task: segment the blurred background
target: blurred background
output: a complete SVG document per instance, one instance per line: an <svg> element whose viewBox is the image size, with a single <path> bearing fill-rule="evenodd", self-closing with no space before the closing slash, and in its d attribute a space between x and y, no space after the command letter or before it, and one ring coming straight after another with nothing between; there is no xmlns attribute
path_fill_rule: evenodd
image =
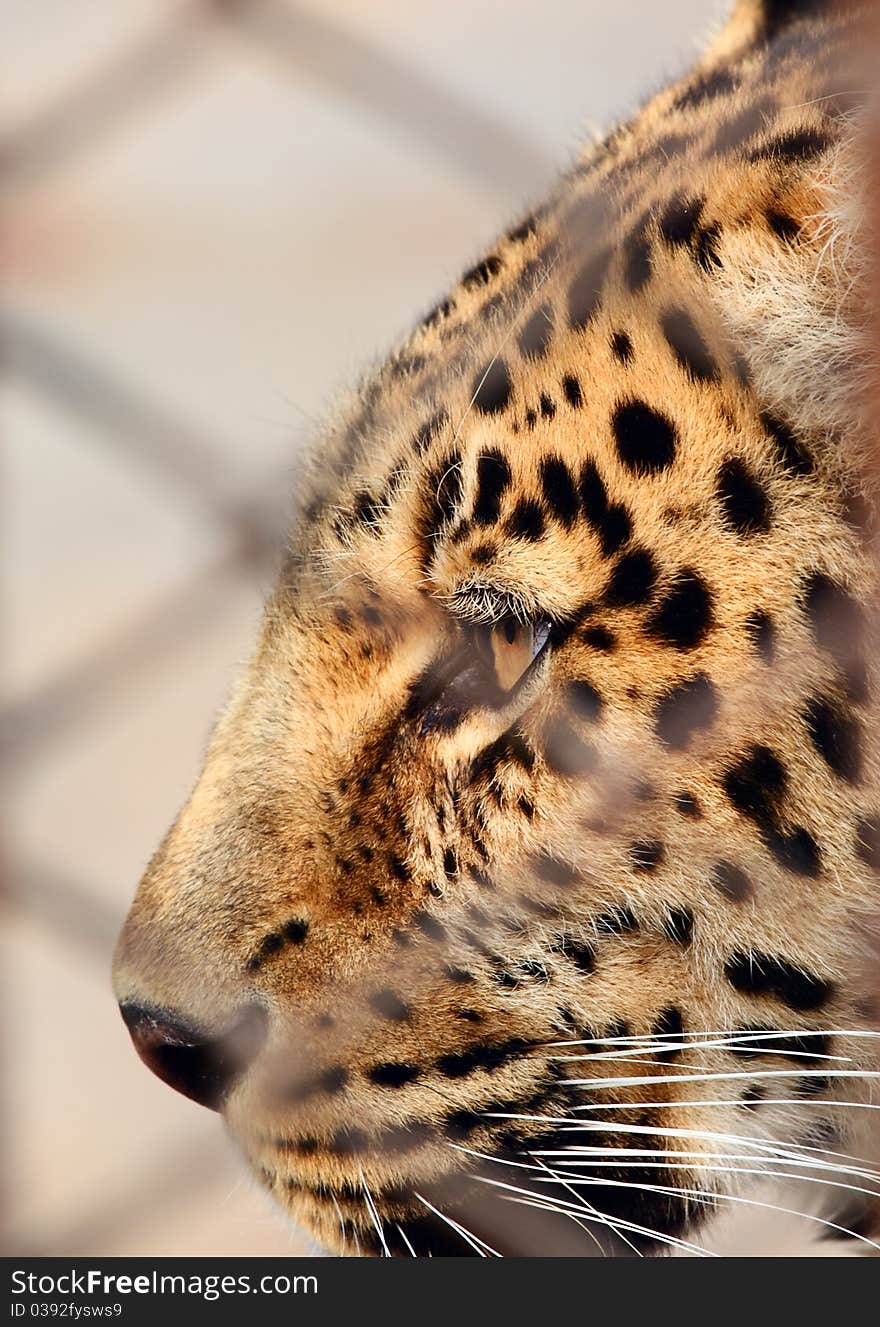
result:
<svg viewBox="0 0 880 1327"><path fill-rule="evenodd" d="M112 999L108 973L114 940L143 867L188 792L224 692L249 651L262 599L270 587L300 454L338 390L389 347L501 229L544 191L581 142L687 64L720 8L709 0L121 0L2 0L2 361L0 416L4 440L2 541L3 715L7 763L3 983L5 1253L85 1255L282 1255L313 1252L244 1174L217 1118L171 1092L139 1066Z"/></svg>

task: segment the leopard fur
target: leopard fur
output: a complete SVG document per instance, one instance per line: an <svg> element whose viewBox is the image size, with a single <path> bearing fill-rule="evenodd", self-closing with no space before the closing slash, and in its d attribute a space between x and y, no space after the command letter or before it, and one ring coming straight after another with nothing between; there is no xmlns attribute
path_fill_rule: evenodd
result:
<svg viewBox="0 0 880 1327"><path fill-rule="evenodd" d="M859 1153L869 1112L833 1104L868 1101L877 1010L868 973L880 867L880 815L873 506L865 459L872 439L859 394L872 369L861 296L857 195L859 7L746 0L696 68L579 160L547 203L503 236L323 431L255 655L214 734L200 780L144 876L116 954L118 997L218 1038L243 1007L262 1009L262 1043L223 1097L225 1121L256 1175L282 1206L330 1251L367 1254L589 1253L583 1222L615 1252L683 1247L740 1181L725 1137ZM509 620L546 622L550 641L514 688L499 692L474 641Z"/></svg>

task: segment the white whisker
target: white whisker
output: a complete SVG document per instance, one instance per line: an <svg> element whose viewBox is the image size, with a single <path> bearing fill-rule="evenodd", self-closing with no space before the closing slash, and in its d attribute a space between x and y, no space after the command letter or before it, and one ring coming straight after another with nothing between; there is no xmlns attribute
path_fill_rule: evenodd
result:
<svg viewBox="0 0 880 1327"><path fill-rule="evenodd" d="M403 1228L399 1223L396 1223L396 1228L407 1247L410 1253L411 1257L416 1258L417 1256L414 1249Z"/></svg>
<svg viewBox="0 0 880 1327"><path fill-rule="evenodd" d="M480 1256L484 1258L490 1255L496 1257L502 1256L492 1247L454 1220L434 1206L419 1193L414 1193L414 1197L434 1214L448 1225L468 1243Z"/></svg>
<svg viewBox="0 0 880 1327"><path fill-rule="evenodd" d="M391 1254L386 1241L383 1227L361 1168L359 1168L360 1181L368 1210L378 1235L385 1257L390 1258Z"/></svg>

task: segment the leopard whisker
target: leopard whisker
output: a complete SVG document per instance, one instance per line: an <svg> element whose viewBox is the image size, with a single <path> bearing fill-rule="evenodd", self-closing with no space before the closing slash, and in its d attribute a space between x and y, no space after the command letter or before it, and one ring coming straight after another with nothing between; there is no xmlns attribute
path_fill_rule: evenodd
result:
<svg viewBox="0 0 880 1327"><path fill-rule="evenodd" d="M362 1169L359 1168L360 1181L368 1211L375 1227L382 1247L384 1256L390 1258L391 1256L386 1240L383 1226L368 1186L364 1177Z"/></svg>
<svg viewBox="0 0 880 1327"><path fill-rule="evenodd" d="M406 1234L404 1228L398 1223L396 1223L396 1228L407 1247L412 1258L417 1258L417 1255L409 1239Z"/></svg>
<svg viewBox="0 0 880 1327"><path fill-rule="evenodd" d="M656 1075L577 1079L568 1080L571 1085L592 1090L627 1087L651 1086L659 1083L730 1081L788 1078L832 1078L836 1079L855 1078L871 1081L880 1079L880 1071L870 1070L814 1070L796 1067L792 1069L741 1071L667 1073Z"/></svg>
<svg viewBox="0 0 880 1327"><path fill-rule="evenodd" d="M555 1200L543 1199L529 1190L484 1176L479 1176L479 1182L517 1196L526 1205L543 1206L543 1210L552 1211L562 1216L570 1215L573 1210L580 1218L613 1230L619 1227L632 1233L676 1247L688 1249L701 1254L706 1252L699 1247L677 1237L661 1233L653 1229L622 1218L611 1218L601 1212L594 1216L585 1212L583 1208L559 1199ZM706 1256L717 1256L711 1253ZM503 1163L515 1165L519 1163Z"/></svg>
<svg viewBox="0 0 880 1327"><path fill-rule="evenodd" d="M335 1195L331 1193L331 1199L337 1214L339 1221L342 1240L342 1252L344 1253L347 1246L347 1235L346 1224L340 1207L337 1199Z"/></svg>
<svg viewBox="0 0 880 1327"><path fill-rule="evenodd" d="M585 1198L570 1187L562 1176L552 1170L540 1156L535 1158L548 1174L553 1176L579 1203L587 1209L587 1214L594 1216L600 1215ZM604 1256L605 1252L597 1236L587 1225L583 1225L578 1218L571 1214L574 1221L589 1237ZM638 1256L642 1256L639 1250L624 1236L618 1231L619 1236Z"/></svg>
<svg viewBox="0 0 880 1327"><path fill-rule="evenodd" d="M436 1216L447 1224L458 1234L484 1259L488 1256L501 1257L502 1255L484 1241L468 1230L461 1224L441 1211L426 1199L417 1191L413 1196Z"/></svg>

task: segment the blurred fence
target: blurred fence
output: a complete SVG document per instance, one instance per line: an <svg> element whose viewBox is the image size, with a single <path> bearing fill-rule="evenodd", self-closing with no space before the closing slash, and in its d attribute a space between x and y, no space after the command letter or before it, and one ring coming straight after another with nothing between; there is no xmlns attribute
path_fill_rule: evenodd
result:
<svg viewBox="0 0 880 1327"><path fill-rule="evenodd" d="M39 1253L283 1252L299 1247L234 1170L217 1125L149 1080L135 1063L111 1003L108 972L113 940L146 857L183 794L232 660L243 655L283 532L292 463L314 413L350 366L382 347L514 210L544 189L583 119L623 109L648 73L656 80L706 22L702 0L656 7L553 0L535 10L481 0L465 5L254 0L14 0L9 8L0 181L5 216L2 411L10 447L5 476L4 606L7 665L2 717L7 769L6 1007L5 1024L8 1249ZM281 421L255 424L251 408L267 378L283 399ZM305 405L282 396L289 369ZM241 375L245 349L265 368ZM349 194L327 183L350 172Z"/></svg>

